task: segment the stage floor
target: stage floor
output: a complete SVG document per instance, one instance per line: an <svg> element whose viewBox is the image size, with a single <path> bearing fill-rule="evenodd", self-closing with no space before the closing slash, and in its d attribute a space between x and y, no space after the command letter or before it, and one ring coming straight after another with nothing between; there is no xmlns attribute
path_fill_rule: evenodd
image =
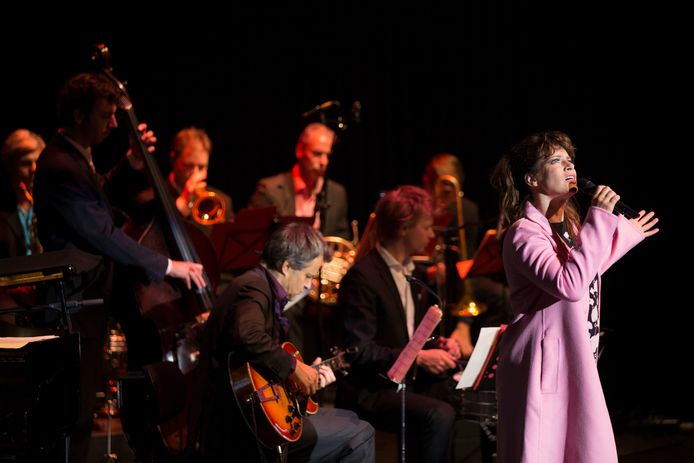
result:
<svg viewBox="0 0 694 463"><path fill-rule="evenodd" d="M643 425L618 433L616 437L620 463L648 463L657 462L680 463L690 463L694 461L694 428L689 424L679 425L668 423L659 425ZM455 446L455 463L482 463L482 457L479 446L479 426L469 422L460 422L456 425ZM88 463L103 463L107 460L103 457L107 452L107 419L98 418L93 434ZM133 453L128 446L119 421L116 417L112 423L111 452L117 455L118 463L136 463ZM377 432L376 451L377 462L394 462L398 451L397 436L392 433Z"/></svg>

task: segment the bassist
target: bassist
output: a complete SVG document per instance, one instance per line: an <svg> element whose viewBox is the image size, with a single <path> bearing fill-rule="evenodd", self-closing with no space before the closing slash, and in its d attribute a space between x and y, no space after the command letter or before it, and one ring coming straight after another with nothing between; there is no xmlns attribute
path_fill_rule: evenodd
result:
<svg viewBox="0 0 694 463"><path fill-rule="evenodd" d="M62 88L58 103L61 128L50 141L39 160L35 177L34 196L40 239L46 251L77 249L102 256L107 264L100 280L87 289L92 297L107 297L111 291L108 275L112 263L117 264L131 272L134 268L156 282L162 280L167 276L183 280L189 288L193 286L203 287L202 266L196 263L172 260L141 245L115 226L111 206L104 189L111 177L97 174L92 161L92 147L104 141L116 126L117 92L112 83L101 74L83 73L69 79ZM70 462L86 462L96 392L102 361L103 337L106 330L106 311L100 308L83 310L72 318L73 324L81 339L81 411L77 427L72 436ZM141 132L142 139L150 148L156 139L151 132ZM129 156L129 162L137 166L136 161Z"/></svg>

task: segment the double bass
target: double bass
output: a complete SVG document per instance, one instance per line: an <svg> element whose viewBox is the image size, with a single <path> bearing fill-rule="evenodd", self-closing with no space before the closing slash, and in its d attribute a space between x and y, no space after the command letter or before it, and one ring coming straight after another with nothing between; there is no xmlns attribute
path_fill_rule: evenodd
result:
<svg viewBox="0 0 694 463"><path fill-rule="evenodd" d="M203 274L206 284L204 288L188 290L179 282L173 282L168 278L158 283L133 282L134 295L143 317L153 322L160 338L161 351L176 360L184 374L189 372L196 366L194 334L195 329L203 323L212 308L214 300L214 288L219 276L217 257L211 244L206 236L192 224L183 221L168 190L167 185L154 157L150 155L138 132L139 123L130 97L124 85L113 73L110 64L110 50L103 44L98 44L91 59L101 63L101 72L110 79L118 91L118 106L126 113L129 129L138 143L145 169L159 206L156 216L144 224L127 224L124 231L143 245L180 260L199 263L204 266ZM162 360L149 354L151 361ZM151 346L151 341L143 344Z"/></svg>

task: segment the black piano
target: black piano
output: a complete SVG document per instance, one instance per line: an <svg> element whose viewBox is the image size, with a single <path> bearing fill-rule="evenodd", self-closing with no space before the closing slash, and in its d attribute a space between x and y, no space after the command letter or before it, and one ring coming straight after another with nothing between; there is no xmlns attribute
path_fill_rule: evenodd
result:
<svg viewBox="0 0 694 463"><path fill-rule="evenodd" d="M0 369L0 461L43 462L64 454L69 435L78 418L79 408L80 349L79 334L70 332L70 314L81 307L83 301L69 300L69 289L98 268L101 261L99 257L77 251L61 251L37 255L0 259L0 290L4 302L12 299L12 291L20 287L34 287L39 292L53 294L54 299L28 305L24 302L15 307L0 306L0 313L6 319L16 315L53 312L60 320L54 329L17 326L0 319ZM22 345L22 337L32 341Z"/></svg>
<svg viewBox="0 0 694 463"><path fill-rule="evenodd" d="M0 348L0 459L13 457L19 461L40 462L50 453L55 454L55 447L64 445L65 439L77 419L79 408L79 377L80 359L78 334L51 333L26 329L14 330L4 325L0 330L0 337L41 336L49 334L57 337L28 343L20 348Z"/></svg>

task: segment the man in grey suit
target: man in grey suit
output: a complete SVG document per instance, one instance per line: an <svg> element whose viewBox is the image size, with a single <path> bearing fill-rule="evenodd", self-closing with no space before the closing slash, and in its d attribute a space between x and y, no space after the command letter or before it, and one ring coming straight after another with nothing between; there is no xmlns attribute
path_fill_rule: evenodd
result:
<svg viewBox="0 0 694 463"><path fill-rule="evenodd" d="M334 131L322 123L310 123L303 130L297 142L295 150L297 161L292 170L260 180L249 202L249 208L275 206L279 216L314 217L313 227L319 230L326 236L338 236L349 240L350 236L347 218L347 200L345 187L331 180L326 180L326 173L336 136ZM324 340L324 308L318 303L303 300L291 307L286 314L291 322L288 337L308 359L323 354L324 348L332 345L330 340Z"/></svg>
<svg viewBox="0 0 694 463"><path fill-rule="evenodd" d="M249 208L256 208L268 206L275 206L280 216L315 217L314 228L319 229L325 236L334 235L349 239L349 229L347 215L347 199L345 187L325 177L335 139L335 132L322 123L311 123L305 127L297 142L295 150L297 161L292 170L274 176L261 179L258 183L255 191L249 202Z"/></svg>

